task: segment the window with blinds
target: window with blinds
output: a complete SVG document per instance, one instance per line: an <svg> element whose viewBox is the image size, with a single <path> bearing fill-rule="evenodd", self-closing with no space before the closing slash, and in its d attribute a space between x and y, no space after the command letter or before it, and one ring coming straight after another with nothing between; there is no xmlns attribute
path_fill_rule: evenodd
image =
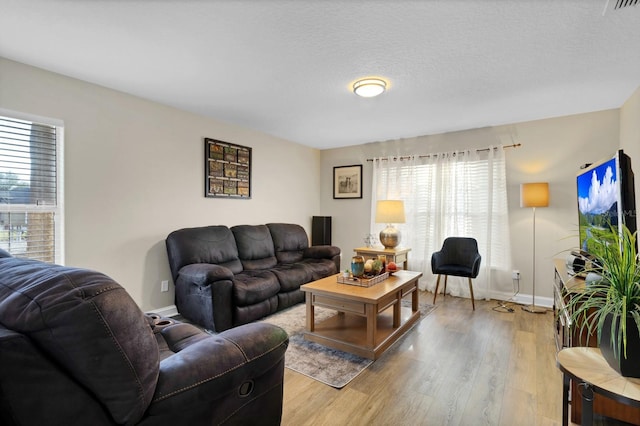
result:
<svg viewBox="0 0 640 426"><path fill-rule="evenodd" d="M58 263L61 259L61 235L60 229L61 215L59 197L58 178L60 161L58 152L61 127L8 117L0 116L0 247L15 256L31 258L47 262Z"/></svg>
<svg viewBox="0 0 640 426"><path fill-rule="evenodd" d="M447 161L436 155L426 158L420 158L413 161L382 162L376 174L377 199L403 199L411 222L403 225L407 235L405 242L412 237L412 259L422 256L428 260L433 252L440 249L444 237L453 235L474 236L480 244L485 243L483 262L493 268L500 270L510 270L511 266L510 250L508 234L508 210L506 194L506 182L503 171L505 166L503 157L490 160L484 155L466 159L458 155L456 160ZM379 228L385 224L376 224ZM418 244L425 241L429 243Z"/></svg>

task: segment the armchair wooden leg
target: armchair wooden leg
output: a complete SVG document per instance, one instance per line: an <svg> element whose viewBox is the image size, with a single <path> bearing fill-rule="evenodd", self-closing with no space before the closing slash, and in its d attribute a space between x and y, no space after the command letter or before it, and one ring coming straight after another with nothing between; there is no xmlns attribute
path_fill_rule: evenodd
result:
<svg viewBox="0 0 640 426"><path fill-rule="evenodd" d="M447 285L448 275L445 275L444 287L443 292L443 297L446 296Z"/></svg>
<svg viewBox="0 0 640 426"><path fill-rule="evenodd" d="M441 276L439 273L437 280L436 287L434 293L433 304L435 305L437 294L439 286Z"/></svg>
<svg viewBox="0 0 640 426"><path fill-rule="evenodd" d="M471 298L473 310L475 311L474 293L473 292L472 281L470 277L469 280L469 286Z"/></svg>

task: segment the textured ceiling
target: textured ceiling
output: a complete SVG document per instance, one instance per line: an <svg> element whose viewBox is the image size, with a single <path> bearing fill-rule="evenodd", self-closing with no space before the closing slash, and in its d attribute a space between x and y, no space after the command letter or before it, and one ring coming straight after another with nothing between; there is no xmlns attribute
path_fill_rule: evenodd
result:
<svg viewBox="0 0 640 426"><path fill-rule="evenodd" d="M620 107L640 85L640 6L616 10L604 0L466 0L400 1L148 0L0 0L0 56L35 66L321 149L517 122ZM383 76L391 82L388 91L377 98L365 99L354 96L349 87L357 78L372 75Z"/></svg>

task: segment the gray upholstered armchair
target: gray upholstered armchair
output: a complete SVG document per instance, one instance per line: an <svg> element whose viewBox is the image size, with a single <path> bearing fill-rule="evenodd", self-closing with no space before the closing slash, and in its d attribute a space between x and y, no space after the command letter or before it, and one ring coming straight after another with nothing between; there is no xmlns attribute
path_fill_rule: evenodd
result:
<svg viewBox="0 0 640 426"><path fill-rule="evenodd" d="M251 324L212 336L191 325L143 313L120 285L101 273L11 257L0 249L0 425L156 425L279 424L281 420L284 358L289 339L283 329L267 324Z"/></svg>
<svg viewBox="0 0 640 426"><path fill-rule="evenodd" d="M450 237L445 239L441 250L432 254L431 262L432 272L438 274L433 303L435 304L439 286L441 275L445 275L444 288L444 292L446 295L447 276L451 276L468 277L469 287L473 310L475 310L475 303L472 282L472 278L476 278L479 272L481 257L478 250L477 242L474 238L454 237Z"/></svg>

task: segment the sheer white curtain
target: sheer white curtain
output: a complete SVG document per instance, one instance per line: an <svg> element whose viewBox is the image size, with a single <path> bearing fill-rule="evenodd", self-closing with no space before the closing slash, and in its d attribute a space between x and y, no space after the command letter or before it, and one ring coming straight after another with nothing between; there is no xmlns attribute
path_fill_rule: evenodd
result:
<svg viewBox="0 0 640 426"><path fill-rule="evenodd" d="M488 298L496 291L512 289L509 227L506 188L505 160L503 146L481 151L473 150L458 152L438 153L420 157L416 156L397 158L376 158L373 162L371 232L377 235L385 225L375 223L375 206L377 200L400 199L405 203L406 223L396 225L402 234L400 246L412 248L409 254L409 269L423 272L420 288L434 291L436 278L432 273L430 263L432 253L441 249L444 238L451 236L473 237L477 240L482 258L480 274L474 281L474 292L477 298ZM470 297L467 279L449 276L447 290L451 295Z"/></svg>

